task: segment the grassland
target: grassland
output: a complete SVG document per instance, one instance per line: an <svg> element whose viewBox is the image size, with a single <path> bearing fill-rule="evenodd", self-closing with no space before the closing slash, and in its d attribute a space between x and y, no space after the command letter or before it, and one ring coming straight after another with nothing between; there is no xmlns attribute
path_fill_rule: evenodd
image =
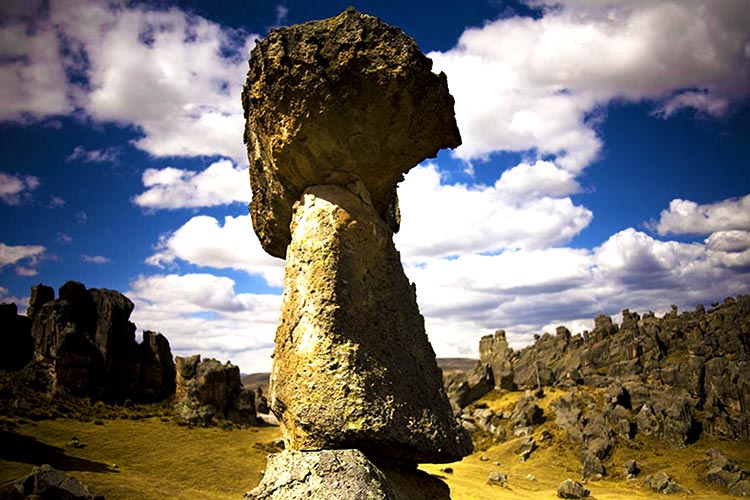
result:
<svg viewBox="0 0 750 500"><path fill-rule="evenodd" d="M28 418L0 416L0 483L28 474L32 464L48 463L78 478L109 500L138 498L146 500L185 499L238 499L259 482L268 454L277 450L270 443L280 436L278 428L190 427L179 425L166 415L165 406L136 411L97 409L106 418L91 418L84 414L84 421L69 416L34 420ZM555 426L547 423L536 430L537 435L546 428L554 437L540 446L526 463L520 463L515 452L516 440L493 444L450 466L453 473L440 472L443 465L423 465L422 469L442 477L451 488L453 500L503 500L554 498L557 486L565 478L579 479L580 471L576 447L570 444ZM700 479L706 449L718 446L729 458L746 467L750 466L750 443L721 441L703 438L686 449L674 450L659 441L636 441L631 448L619 447L608 465L611 477L586 484L595 500L643 499L661 497L642 486L641 480L626 481L618 471L625 460L635 458L645 475L662 469L692 491L693 495L673 495L669 498L722 499L735 498ZM517 400L519 393L493 394L482 400L495 410L507 408ZM505 472L509 478L507 487L487 485L487 476L494 471ZM548 390L540 405L545 408L560 393ZM79 449L67 446L74 436L87 445Z"/></svg>

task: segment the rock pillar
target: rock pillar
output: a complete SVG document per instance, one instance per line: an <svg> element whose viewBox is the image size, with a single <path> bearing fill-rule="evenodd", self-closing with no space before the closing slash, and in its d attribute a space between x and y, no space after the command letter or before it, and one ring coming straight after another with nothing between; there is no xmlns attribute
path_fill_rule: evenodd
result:
<svg viewBox="0 0 750 500"><path fill-rule="evenodd" d="M415 287L406 278L392 238L399 225L396 185L408 170L443 147L456 147L461 143L446 78L431 71L431 62L403 32L350 8L333 18L275 30L252 50L243 101L247 122L245 133L253 194L250 211L261 245L271 255L287 258L281 320L277 332L270 391L270 407L281 423L287 450L272 460L260 487L246 496L256 499L298 498L284 495L301 487L290 467L315 483L305 494L317 498L339 498L337 486L364 474L379 493L368 497L394 500L417 498L398 486L410 484L417 490L434 481L415 469L419 462L453 462L472 452L471 439L454 418L416 301ZM429 499L448 499L448 489L432 484Z"/></svg>

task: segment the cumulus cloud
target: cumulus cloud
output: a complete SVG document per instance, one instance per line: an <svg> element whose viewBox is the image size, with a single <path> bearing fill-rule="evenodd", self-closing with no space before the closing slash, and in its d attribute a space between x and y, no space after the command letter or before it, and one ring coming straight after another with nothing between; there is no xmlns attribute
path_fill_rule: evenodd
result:
<svg viewBox="0 0 750 500"><path fill-rule="evenodd" d="M451 256L473 252L491 252L515 248L537 249L567 242L588 225L592 218L592 213L584 207L575 205L570 198L562 195L578 190L578 185L568 174L548 163L543 162L533 165L522 164L508 171L492 186L449 184L443 183L438 168L432 163L413 169L399 187L399 194L402 217L401 229L396 236L396 243L406 261Z"/></svg>
<svg viewBox="0 0 750 500"><path fill-rule="evenodd" d="M206 274L164 275L142 275L133 280L126 295L134 301L136 306L131 319L142 329L159 331L168 337L174 354L185 356L199 353L204 357L213 357L225 361L230 360L245 373L270 371L274 334L281 305L281 297L277 295L239 293L235 292L235 282L228 278Z"/></svg>
<svg viewBox="0 0 750 500"><path fill-rule="evenodd" d="M235 167L230 160L221 160L212 164L202 171L198 172L170 167L162 169L148 169L143 173L142 181L147 190L133 198L133 202L140 207L154 209L171 209L207 207L238 202L247 204L251 197L248 168Z"/></svg>
<svg viewBox="0 0 750 500"><path fill-rule="evenodd" d="M747 4L742 0L729 0L721 2L677 1L652 2L617 0L598 2L549 0L528 2L546 9L539 19L513 17L500 19L465 31L453 50L429 53L437 69L446 72L451 91L456 100L456 116L465 142L456 152L463 159L483 158L496 151L535 151L540 155L553 155L558 165L572 172L578 172L596 159L602 144L595 127L598 110L613 100L652 101L656 111L666 117L681 109L690 108L714 115L724 113L731 103L748 95Z"/></svg>
<svg viewBox="0 0 750 500"><path fill-rule="evenodd" d="M33 16L31 25L17 12L9 12L8 22L0 28L1 53L0 76L0 120L23 120L70 113L78 109L97 121L134 125L143 135L133 143L154 156L222 155L246 162L241 136L244 124L239 95L246 71L247 55L258 36L222 27L203 18L187 14L176 8L157 10L144 5L129 6L101 1L55 0ZM95 161L89 152L82 151L78 154Z"/></svg>
<svg viewBox="0 0 750 500"><path fill-rule="evenodd" d="M19 205L24 202L29 202L32 198L32 193L40 184L38 177L27 175L17 175L0 172L0 200L7 204L12 206Z"/></svg>
<svg viewBox="0 0 750 500"><path fill-rule="evenodd" d="M37 274L37 267L45 256L46 248L40 245L7 245L0 242L0 269L10 266L14 268L15 273L21 276L32 276Z"/></svg>
<svg viewBox="0 0 750 500"><path fill-rule="evenodd" d="M716 231L737 230L750 230L750 194L738 199L728 199L715 203L701 205L689 200L675 199L670 202L668 209L662 211L658 221L649 221L647 227L656 231L659 235L674 234L709 234Z"/></svg>
<svg viewBox="0 0 750 500"><path fill-rule="evenodd" d="M0 26L0 120L27 121L72 112L73 108L67 92L68 84L62 59L60 55L60 44L56 33L49 25L33 32L21 23L10 23Z"/></svg>
<svg viewBox="0 0 750 500"><path fill-rule="evenodd" d="M208 216L195 216L174 232L161 238L156 253L148 258L146 262L154 266L163 267L173 265L180 261L199 266L221 269L231 269L243 271L250 275L262 276L270 286L282 286L284 261L270 256L261 247L253 230L250 215L233 217L225 216L223 225L215 218Z"/></svg>
<svg viewBox="0 0 750 500"><path fill-rule="evenodd" d="M462 340L469 341L469 356L476 356L476 342L480 336L498 329L507 329L510 343L519 348L530 342L533 334L551 330L558 325L566 325L575 333L589 327L594 316L601 313L615 315L626 307L643 313L652 310L658 313L668 312L673 303L685 309L727 296L750 292L750 233L713 234L705 243L686 243L658 240L642 232L629 228L612 236L599 247L592 249L555 248L506 251L496 255L463 255L453 259L436 259L406 267L407 276L416 283L418 301L436 352L440 356L468 355Z"/></svg>

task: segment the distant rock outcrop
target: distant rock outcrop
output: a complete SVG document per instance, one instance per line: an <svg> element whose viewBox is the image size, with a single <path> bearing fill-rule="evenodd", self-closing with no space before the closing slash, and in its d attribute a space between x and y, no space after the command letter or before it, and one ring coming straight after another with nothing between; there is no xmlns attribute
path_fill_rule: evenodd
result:
<svg viewBox="0 0 750 500"><path fill-rule="evenodd" d="M32 358L34 350L34 343L31 334L31 320L25 316L18 315L18 309L16 305L12 303L8 304L0 304L0 330L2 333L0 336L0 370L18 370L27 364Z"/></svg>
<svg viewBox="0 0 750 500"><path fill-rule="evenodd" d="M175 408L180 419L190 424L208 425L215 419L224 419L238 424L254 425L258 423L255 406L255 392L251 389L242 387L239 368L228 362L223 364L214 359L201 360L200 354L188 357L176 357L176 379Z"/></svg>
<svg viewBox="0 0 750 500"><path fill-rule="evenodd" d="M410 464L399 478L400 483L420 482L414 463L455 461L471 452L471 441L454 417L441 382L441 376L417 306L415 289L406 277L392 239L399 224L396 185L410 168L444 148L461 144L445 75L432 73L432 63L402 31L350 8L336 17L271 31L253 50L242 100L247 121L245 132L253 194L250 210L256 234L267 253L287 260L281 321L277 333L269 396L271 408L280 421L288 450L271 462L289 460L308 468L313 460L355 448L368 456L350 468L352 474L371 475L368 462ZM326 479L318 481L313 472L305 476L329 488L315 493L316 498L339 498L349 472L325 469ZM371 498L420 498L387 491L396 487L396 479L390 479L373 490ZM261 485L275 485L288 477L273 462ZM279 489L253 491L252 498L288 498Z"/></svg>
<svg viewBox="0 0 750 500"><path fill-rule="evenodd" d="M139 345L135 339L136 326L128 320L135 304L118 291L103 289L87 289L81 282L69 281L60 287L58 299L54 299L54 290L41 284L32 287L26 321L2 317L3 325L22 323L30 325L31 346L36 362L49 366L52 377L52 390L63 390L73 395L113 401L155 401L164 399L174 393L175 370L168 341L163 335L151 332L144 333L144 342ZM28 362L32 356L22 358Z"/></svg>
<svg viewBox="0 0 750 500"><path fill-rule="evenodd" d="M509 349L502 330L480 340L480 367L462 376L467 380L482 367L491 372L499 369L501 383L495 378L496 388L527 390L510 415L497 415L482 409L464 408L461 416L466 426L476 433L485 432L498 442L506 439L506 427L497 424L503 418L509 419L514 434L522 425L534 425L534 414L542 415L531 407L531 392L549 386L562 387L568 391L549 405L555 424L564 431L569 441L578 445L583 479L607 476L606 466L617 443L631 444L636 436L653 436L671 447L682 448L697 440L701 434L731 439L750 438L750 296L738 296L706 310L701 305L693 311L678 314L676 308L660 318L651 313L641 316L628 310L623 311L623 323L618 326L608 316L597 315L593 331L573 336L565 327L559 327L554 335L540 335L533 344L517 352ZM662 476L653 475L649 480L657 491L679 489ZM734 474L730 481L745 487L742 474ZM453 392L454 401L466 401L460 394ZM712 476L718 481L729 474L717 473ZM482 397L481 391L474 391L469 399ZM525 421L514 424L515 415ZM591 394L600 393L601 401Z"/></svg>

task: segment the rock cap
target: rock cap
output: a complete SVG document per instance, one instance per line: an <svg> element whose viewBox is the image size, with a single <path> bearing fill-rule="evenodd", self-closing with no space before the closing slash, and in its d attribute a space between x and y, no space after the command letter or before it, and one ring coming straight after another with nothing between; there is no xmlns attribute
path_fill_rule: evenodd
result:
<svg viewBox="0 0 750 500"><path fill-rule="evenodd" d="M432 73L432 61L420 51L415 41L400 30L349 7L336 17L274 30L252 50L242 98L246 121L244 139L247 146L253 195L250 211L254 227L263 248L271 255L284 258L291 237L289 229L293 205L308 186L322 184L344 185L358 179L364 183L380 216L395 232L398 228L396 185L407 171L426 158L435 156L440 148L457 147L461 142L454 115L454 101L448 91L446 75Z"/></svg>

